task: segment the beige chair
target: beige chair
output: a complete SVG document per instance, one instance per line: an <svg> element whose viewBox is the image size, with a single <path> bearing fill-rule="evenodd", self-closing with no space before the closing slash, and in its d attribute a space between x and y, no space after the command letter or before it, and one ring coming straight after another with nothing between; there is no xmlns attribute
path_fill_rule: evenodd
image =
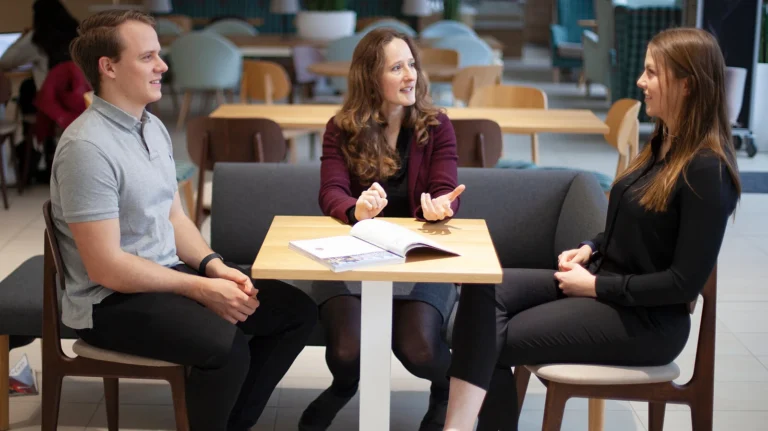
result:
<svg viewBox="0 0 768 431"><path fill-rule="evenodd" d="M292 90L291 82L287 72L280 64L267 61L244 60L240 92L241 102L246 103L251 103L255 100L262 101L267 104L273 104L275 100L287 99L290 101ZM296 153L296 139L302 136L313 135L312 131L291 129L282 131L288 146L289 161L294 164L297 158Z"/></svg>
<svg viewBox="0 0 768 431"><path fill-rule="evenodd" d="M461 106L462 103L468 103L476 89L492 85L497 85L501 84L503 68L501 65L491 65L489 66L471 66L463 68L456 74L452 81L452 88L454 103L455 106Z"/></svg>
<svg viewBox="0 0 768 431"><path fill-rule="evenodd" d="M641 106L641 102L633 99L626 98L615 101L607 114L605 122L609 128L609 132L604 135L607 142L618 151L619 155L616 172L616 178L628 167L631 159L639 153L639 123L638 116Z"/></svg>
<svg viewBox="0 0 768 431"><path fill-rule="evenodd" d="M458 51L452 49L430 48L423 48L420 53L420 58L422 66L427 65L436 65L449 66L458 68L460 59Z"/></svg>
<svg viewBox="0 0 768 431"><path fill-rule="evenodd" d="M702 290L703 306L698 336L695 364L692 378L681 386L673 381L680 376L680 368L673 362L665 366L647 367L628 367L570 364L548 364L515 368L515 375L518 389L519 409L521 409L525 392L520 389L526 387L532 372L547 384L547 391L542 431L560 431L566 401L572 397L589 398L589 431L599 431L603 429L604 399L610 399L649 402L649 431L662 431L667 403L685 404L690 407L693 431L712 431L713 424L717 271L715 266ZM693 313L697 300L688 305L689 312Z"/></svg>
<svg viewBox="0 0 768 431"><path fill-rule="evenodd" d="M90 104L91 106L93 100L93 96L94 92L92 91L88 91L83 95L86 108L90 107Z"/></svg>
<svg viewBox="0 0 768 431"><path fill-rule="evenodd" d="M497 108L545 109L548 108L547 96L542 90L532 87L505 85L496 85L492 86L487 86L476 89L469 101L468 107ZM539 164L539 148L538 135L534 132L531 136L531 150L533 163Z"/></svg>

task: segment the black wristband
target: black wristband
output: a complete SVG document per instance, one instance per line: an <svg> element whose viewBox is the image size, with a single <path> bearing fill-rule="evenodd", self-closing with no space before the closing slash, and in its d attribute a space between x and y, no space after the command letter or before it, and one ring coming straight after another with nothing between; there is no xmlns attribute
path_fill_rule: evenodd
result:
<svg viewBox="0 0 768 431"><path fill-rule="evenodd" d="M349 224L353 225L357 223L358 221L355 217L355 212L356 206L351 206L347 211L347 215L349 222Z"/></svg>
<svg viewBox="0 0 768 431"><path fill-rule="evenodd" d="M224 261L223 257L219 254L214 252L205 257L200 263L198 270L198 273L202 276L206 276L205 270L208 263L212 260L216 258L220 259Z"/></svg>

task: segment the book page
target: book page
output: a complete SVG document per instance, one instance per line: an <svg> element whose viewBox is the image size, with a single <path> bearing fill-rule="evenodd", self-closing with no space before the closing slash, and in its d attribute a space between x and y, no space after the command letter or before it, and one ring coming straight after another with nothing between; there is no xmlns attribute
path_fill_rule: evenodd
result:
<svg viewBox="0 0 768 431"><path fill-rule="evenodd" d="M430 247L450 253L458 255L459 254L411 230L393 223L375 219L369 219L357 223L350 231L350 235L357 237L403 257L413 248L421 245Z"/></svg>

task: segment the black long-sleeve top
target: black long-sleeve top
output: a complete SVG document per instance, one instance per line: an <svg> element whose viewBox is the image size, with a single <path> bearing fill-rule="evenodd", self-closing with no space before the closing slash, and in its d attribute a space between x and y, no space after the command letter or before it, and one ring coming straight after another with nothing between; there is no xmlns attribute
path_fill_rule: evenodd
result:
<svg viewBox="0 0 768 431"><path fill-rule="evenodd" d="M652 160L646 168L637 170L620 181L611 190L605 231L592 240L593 250L598 252L590 268L596 272L596 298L627 306L658 306L689 303L698 297L716 262L722 242L727 222L738 201L738 193L726 166L712 151L697 154L687 167L687 183L681 174L677 182L665 212L648 211L640 205L639 189L659 173L665 162Z"/></svg>

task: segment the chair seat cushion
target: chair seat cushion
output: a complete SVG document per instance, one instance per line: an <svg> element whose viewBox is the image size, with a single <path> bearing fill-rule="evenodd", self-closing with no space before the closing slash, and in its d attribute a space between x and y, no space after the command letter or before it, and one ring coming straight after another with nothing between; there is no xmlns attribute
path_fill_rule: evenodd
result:
<svg viewBox="0 0 768 431"><path fill-rule="evenodd" d="M573 364L549 364L527 367L532 373L545 380L561 383L580 385L621 385L646 384L672 381L681 375L679 367L673 362L669 365L649 367L628 367Z"/></svg>
<svg viewBox="0 0 768 431"><path fill-rule="evenodd" d="M96 347L91 345L80 339L73 344L73 351L79 356L101 361L119 363L133 365L155 367L172 367L178 365L173 363L121 353Z"/></svg>
<svg viewBox="0 0 768 431"><path fill-rule="evenodd" d="M0 334L7 335L42 337L43 305L43 278L44 258L41 254L28 259L7 276L0 281ZM72 339L77 338L75 331L61 324L61 339ZM62 290L58 289L59 300L63 294Z"/></svg>
<svg viewBox="0 0 768 431"><path fill-rule="evenodd" d="M583 45L580 43L562 42L557 45L557 52L560 57L568 58L581 59L583 56Z"/></svg>

